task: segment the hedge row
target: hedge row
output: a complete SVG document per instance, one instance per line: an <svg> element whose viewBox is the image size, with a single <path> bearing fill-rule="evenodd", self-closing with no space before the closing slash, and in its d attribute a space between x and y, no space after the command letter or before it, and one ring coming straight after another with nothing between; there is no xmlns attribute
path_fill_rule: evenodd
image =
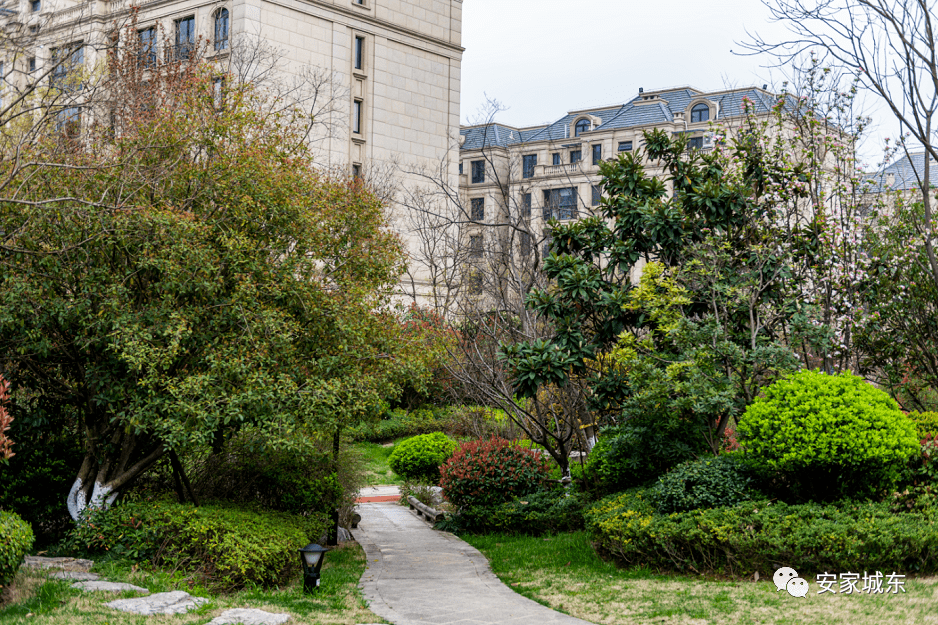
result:
<svg viewBox="0 0 938 625"><path fill-rule="evenodd" d="M644 565L659 569L728 575L750 575L754 572L770 573L781 566L792 566L801 573L856 570L886 570L904 573L933 573L938 571L938 511L894 514L886 503L841 502L828 505L789 505L767 501L744 502L734 506L663 515L656 514L642 491L630 491L603 499L585 512L587 528L600 548L628 565Z"/></svg>
<svg viewBox="0 0 938 625"><path fill-rule="evenodd" d="M29 524L13 513L0 511L0 588L12 581L26 554L32 548L34 540L34 534Z"/></svg>
<svg viewBox="0 0 938 625"><path fill-rule="evenodd" d="M319 539L330 523L328 515L316 513L306 517L284 513L250 510L218 505L195 507L183 504L156 502L136 502L117 505L106 511L94 513L72 533L72 540L76 546L91 552L111 552L126 557L149 560L156 565L173 568L195 574L208 586L221 591L231 591L253 584L269 587L286 584L299 570L298 549Z"/></svg>
<svg viewBox="0 0 938 625"><path fill-rule="evenodd" d="M496 506L473 506L462 508L444 523L444 529L452 531L464 531L480 533L512 533L534 535L575 531L583 528L583 496L560 489L539 491Z"/></svg>

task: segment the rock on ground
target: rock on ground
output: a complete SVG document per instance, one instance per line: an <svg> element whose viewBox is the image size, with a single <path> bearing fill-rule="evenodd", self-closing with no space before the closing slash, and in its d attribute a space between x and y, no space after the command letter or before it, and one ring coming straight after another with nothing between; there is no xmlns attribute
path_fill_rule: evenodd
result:
<svg viewBox="0 0 938 625"><path fill-rule="evenodd" d="M115 600L104 605L122 611L145 615L162 614L177 614L186 612L209 601L205 598L193 597L184 591L173 591L169 592L158 593L145 597Z"/></svg>
<svg viewBox="0 0 938 625"><path fill-rule="evenodd" d="M286 614L271 613L257 609L238 608L227 610L220 615L209 622L208 625L231 625L235 624L252 625L280 625L290 620L290 616Z"/></svg>
<svg viewBox="0 0 938 625"><path fill-rule="evenodd" d="M148 594L149 590L132 584L106 581L81 581L72 584L72 588L76 588L86 592L94 592L98 591L109 592L115 592L134 591Z"/></svg>
<svg viewBox="0 0 938 625"><path fill-rule="evenodd" d="M96 581L100 579L98 574L76 571L58 571L50 575L50 578L66 580L85 581Z"/></svg>
<svg viewBox="0 0 938 625"><path fill-rule="evenodd" d="M77 571L88 572L95 562L90 560L65 557L56 557L26 556L23 566L30 568L45 569L53 568L68 571Z"/></svg>

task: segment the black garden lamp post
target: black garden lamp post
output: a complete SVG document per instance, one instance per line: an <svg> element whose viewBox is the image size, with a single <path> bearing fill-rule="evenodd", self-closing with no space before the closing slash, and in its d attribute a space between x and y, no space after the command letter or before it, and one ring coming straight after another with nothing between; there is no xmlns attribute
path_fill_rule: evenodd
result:
<svg viewBox="0 0 938 625"><path fill-rule="evenodd" d="M306 547L299 549L304 578L304 593L311 593L319 587L320 583L320 573L325 554L329 550L317 544L310 543Z"/></svg>

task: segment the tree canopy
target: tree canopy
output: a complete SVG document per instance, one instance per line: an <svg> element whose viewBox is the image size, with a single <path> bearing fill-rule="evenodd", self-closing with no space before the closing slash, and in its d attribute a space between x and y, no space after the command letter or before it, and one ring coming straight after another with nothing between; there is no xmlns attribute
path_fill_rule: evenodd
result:
<svg viewBox="0 0 938 625"><path fill-rule="evenodd" d="M80 131L51 122L0 164L18 177L13 191L0 198L0 345L0 365L13 384L18 418L76 429L85 457L69 497L69 509L75 519L87 505L106 505L163 454L195 444L221 444L234 430L251 425L275 445L296 445L309 436L333 432L337 425L396 391L399 373L394 364L405 348L399 321L387 311L388 295L403 267L403 250L389 229L383 204L361 183L317 170L307 147L308 121L297 108L269 101L249 85L227 85L219 98L219 78L205 65L195 64L147 80L114 71L109 87L115 104L109 114L93 109L82 111Z"/></svg>

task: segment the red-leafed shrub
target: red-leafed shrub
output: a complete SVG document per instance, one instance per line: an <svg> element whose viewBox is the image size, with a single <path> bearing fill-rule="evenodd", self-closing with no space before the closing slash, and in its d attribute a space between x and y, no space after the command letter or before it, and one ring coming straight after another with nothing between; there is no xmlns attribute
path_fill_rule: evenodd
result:
<svg viewBox="0 0 938 625"><path fill-rule="evenodd" d="M514 497L524 495L536 491L549 472L549 468L545 460L536 452L506 440L494 438L464 443L441 468L441 486L444 497L453 504L461 507L470 506L493 506L509 501Z"/></svg>

